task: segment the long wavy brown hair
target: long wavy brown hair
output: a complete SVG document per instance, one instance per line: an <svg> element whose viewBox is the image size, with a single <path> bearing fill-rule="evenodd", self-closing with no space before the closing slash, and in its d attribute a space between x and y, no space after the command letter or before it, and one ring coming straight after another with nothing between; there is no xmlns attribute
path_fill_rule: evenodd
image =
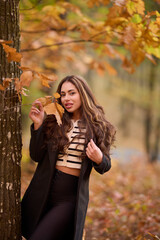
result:
<svg viewBox="0 0 160 240"><path fill-rule="evenodd" d="M81 121L78 122L80 128L85 127L86 128L85 139L85 145L92 139L101 150L105 154L109 154L110 148L113 144L115 140L115 134L116 132L114 126L110 122L106 120L103 108L98 104L86 81L80 76L71 75L62 79L58 86L57 91L61 95L61 89L64 82L69 82L73 84L77 89L80 95L81 103L80 111L81 115ZM69 144L69 140L66 133L71 130L72 126L72 113L65 111L62 118L62 125L58 126L54 115L48 115L44 122L44 126L45 138L46 142L52 142L53 150L57 150L65 154L65 149ZM82 157L86 157L85 148L83 154L82 152ZM62 105L60 97L58 103Z"/></svg>

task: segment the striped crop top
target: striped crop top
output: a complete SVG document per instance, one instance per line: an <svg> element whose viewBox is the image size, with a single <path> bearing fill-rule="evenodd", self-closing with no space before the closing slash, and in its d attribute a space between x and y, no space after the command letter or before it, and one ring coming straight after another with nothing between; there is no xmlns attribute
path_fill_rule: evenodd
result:
<svg viewBox="0 0 160 240"><path fill-rule="evenodd" d="M83 152L84 148L85 141L85 137L84 132L85 134L86 130L85 128L81 128L81 133L78 125L78 119L76 122L72 121L73 125L73 127L70 132L68 132L67 136L68 136L70 143L68 147L69 148L66 148L64 156L62 153L58 153L58 157L56 165L61 166L65 166L71 168L81 169L82 160L81 157L81 153Z"/></svg>

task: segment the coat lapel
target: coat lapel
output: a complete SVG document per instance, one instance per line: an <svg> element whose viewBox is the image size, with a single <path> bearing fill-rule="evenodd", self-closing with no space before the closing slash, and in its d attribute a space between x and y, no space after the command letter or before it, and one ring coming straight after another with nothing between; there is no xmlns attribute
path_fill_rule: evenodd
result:
<svg viewBox="0 0 160 240"><path fill-rule="evenodd" d="M52 143L48 143L48 150L49 160L51 167L51 169L55 169L53 168L55 167L58 155L58 151L53 151L52 148Z"/></svg>

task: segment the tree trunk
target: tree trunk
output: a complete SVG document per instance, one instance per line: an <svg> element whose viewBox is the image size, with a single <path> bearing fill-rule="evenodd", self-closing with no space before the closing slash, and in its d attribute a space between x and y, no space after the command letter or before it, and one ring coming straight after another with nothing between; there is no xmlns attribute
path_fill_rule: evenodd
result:
<svg viewBox="0 0 160 240"><path fill-rule="evenodd" d="M22 146L21 133L21 109L19 99L16 93L13 83L11 83L9 87L4 91L0 91L0 240L21 240L20 207L20 189L21 183L20 179L21 175L20 169L21 151ZM12 46L19 51L19 7L19 0L0 0L0 39L7 40L12 40L13 42ZM14 62L8 63L6 57L6 55L1 45L0 48L0 81L1 85L5 78L19 78L20 72L17 66L18 64Z"/></svg>
<svg viewBox="0 0 160 240"><path fill-rule="evenodd" d="M158 117L155 129L155 137L154 144L153 148L154 147L152 156L151 157L151 162L156 162L158 160L159 150L160 136L160 117Z"/></svg>
<svg viewBox="0 0 160 240"><path fill-rule="evenodd" d="M146 112L144 121L145 133L145 145L146 151L148 155L148 156L150 162L152 161L153 147L151 144L152 127L153 119L153 113L152 104L150 104L148 108L145 112L145 114ZM153 92L155 87L156 81L156 66L152 64L149 78L149 86L148 86L150 94L150 102L152 103Z"/></svg>

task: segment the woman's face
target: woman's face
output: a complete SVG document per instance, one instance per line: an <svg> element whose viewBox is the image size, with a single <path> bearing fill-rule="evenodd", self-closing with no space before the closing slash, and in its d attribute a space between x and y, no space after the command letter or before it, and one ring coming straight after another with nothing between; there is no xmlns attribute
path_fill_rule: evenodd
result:
<svg viewBox="0 0 160 240"><path fill-rule="evenodd" d="M70 82L65 82L62 84L61 91L61 102L64 107L69 113L73 113L73 118L79 118L80 116L80 112L81 102L80 95L75 85Z"/></svg>

